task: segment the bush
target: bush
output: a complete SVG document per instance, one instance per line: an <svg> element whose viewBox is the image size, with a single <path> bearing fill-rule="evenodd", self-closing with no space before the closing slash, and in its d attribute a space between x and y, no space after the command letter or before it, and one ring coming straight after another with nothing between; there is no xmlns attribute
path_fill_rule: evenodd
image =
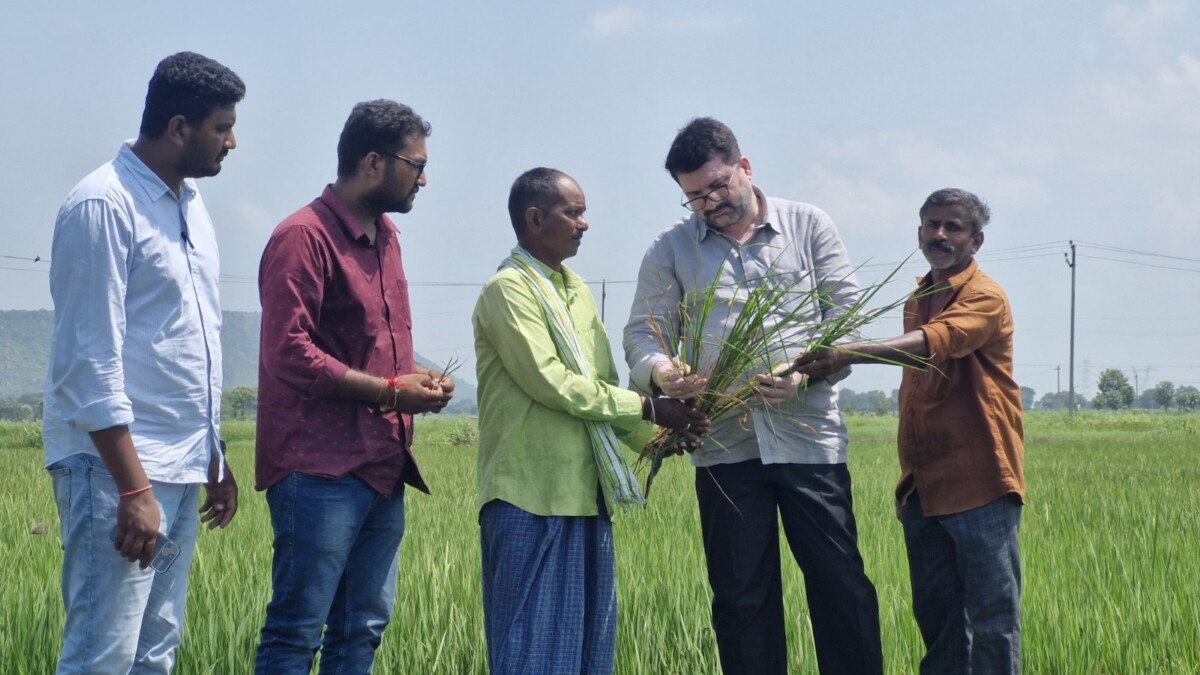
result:
<svg viewBox="0 0 1200 675"><path fill-rule="evenodd" d="M479 439L477 422L473 420L460 420L451 424L447 432L447 439L451 445L458 447L467 447L477 445Z"/></svg>
<svg viewBox="0 0 1200 675"><path fill-rule="evenodd" d="M20 431L20 438L23 446L39 449L43 449L43 440L42 429L40 425L31 425L27 426L23 426Z"/></svg>

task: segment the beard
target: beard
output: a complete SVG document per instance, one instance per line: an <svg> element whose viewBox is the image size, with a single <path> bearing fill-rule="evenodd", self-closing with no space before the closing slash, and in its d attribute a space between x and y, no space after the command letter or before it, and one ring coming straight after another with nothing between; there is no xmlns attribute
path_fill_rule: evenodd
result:
<svg viewBox="0 0 1200 675"><path fill-rule="evenodd" d="M707 225L716 229L722 230L743 220L749 214L751 202L743 197L737 204L732 201L732 192L718 208L703 212L700 217ZM754 198L751 192L750 199Z"/></svg>
<svg viewBox="0 0 1200 675"><path fill-rule="evenodd" d="M956 249L950 243L940 243L930 242L921 244L921 251L932 269L947 269L955 266L972 256L971 247L969 242L960 249Z"/></svg>
<svg viewBox="0 0 1200 675"><path fill-rule="evenodd" d="M215 157L207 156L203 149L194 144L188 144L180 163L179 173L186 178L199 178L216 176L222 169L222 161L229 152L224 149Z"/></svg>
<svg viewBox="0 0 1200 675"><path fill-rule="evenodd" d="M409 213L412 209L415 195L419 188L415 185L407 194L401 195L397 194L395 190L381 186L364 196L364 201L371 206L372 210L377 213Z"/></svg>

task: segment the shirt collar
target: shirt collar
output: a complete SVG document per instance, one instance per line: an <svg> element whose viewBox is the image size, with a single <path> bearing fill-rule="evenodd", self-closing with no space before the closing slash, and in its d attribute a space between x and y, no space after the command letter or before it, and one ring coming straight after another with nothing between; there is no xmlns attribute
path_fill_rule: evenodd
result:
<svg viewBox="0 0 1200 675"><path fill-rule="evenodd" d="M950 277L946 283L951 289L957 289L964 285L973 278L978 270L978 265L976 260L972 257L968 265L964 269ZM917 283L921 286L926 286L932 283L932 270L922 277L917 277Z"/></svg>
<svg viewBox="0 0 1200 675"><path fill-rule="evenodd" d="M332 184L327 184L319 199L332 213L347 235L352 240L366 242L366 234L362 227L345 204L334 191ZM376 245L391 238L396 229L391 220L386 215L382 214L376 219Z"/></svg>
<svg viewBox="0 0 1200 675"><path fill-rule="evenodd" d="M781 230L774 224L780 221L780 216L777 209L773 206L762 191L756 186L751 186L759 205L760 222L752 226L754 230L765 228L777 233ZM696 219L699 227L699 238L702 242L712 232L720 234L720 230L710 227L696 212L691 216Z"/></svg>
<svg viewBox="0 0 1200 675"><path fill-rule="evenodd" d="M157 201L166 196L175 199L175 194L156 173L147 166L132 150L133 140L126 140L119 150L116 162L129 173L134 182L149 201ZM181 184L178 201L185 202L193 198L196 192L195 180L186 177Z"/></svg>
<svg viewBox="0 0 1200 675"><path fill-rule="evenodd" d="M519 245L512 249L511 253L516 254L521 250L525 250L538 268L546 277L552 281L559 278L565 288L571 288L583 283L582 278L565 264L561 264L562 272L556 271L545 264Z"/></svg>

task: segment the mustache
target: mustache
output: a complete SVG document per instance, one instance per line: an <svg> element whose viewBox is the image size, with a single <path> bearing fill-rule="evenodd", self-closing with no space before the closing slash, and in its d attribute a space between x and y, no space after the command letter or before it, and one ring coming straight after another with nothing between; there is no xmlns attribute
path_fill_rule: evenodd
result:
<svg viewBox="0 0 1200 675"><path fill-rule="evenodd" d="M953 253L954 249L948 242L928 242L925 247L928 250L933 250Z"/></svg>

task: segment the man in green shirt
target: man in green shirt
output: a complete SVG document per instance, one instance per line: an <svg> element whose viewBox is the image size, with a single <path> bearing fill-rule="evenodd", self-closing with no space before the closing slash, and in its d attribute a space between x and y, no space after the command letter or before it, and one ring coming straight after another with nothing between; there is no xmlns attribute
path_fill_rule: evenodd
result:
<svg viewBox="0 0 1200 675"><path fill-rule="evenodd" d="M615 647L616 600L614 559L609 504L626 507L643 501L615 434L632 432L644 419L681 432L695 446L708 427L708 419L678 400L649 398L619 387L608 337L585 282L562 262L577 253L587 225L585 197L575 180L555 169L535 168L519 176L511 188L508 210L519 244L481 291L473 316L478 377L480 441L477 468L478 505L480 510L484 606L489 665L492 673L611 672Z"/></svg>

